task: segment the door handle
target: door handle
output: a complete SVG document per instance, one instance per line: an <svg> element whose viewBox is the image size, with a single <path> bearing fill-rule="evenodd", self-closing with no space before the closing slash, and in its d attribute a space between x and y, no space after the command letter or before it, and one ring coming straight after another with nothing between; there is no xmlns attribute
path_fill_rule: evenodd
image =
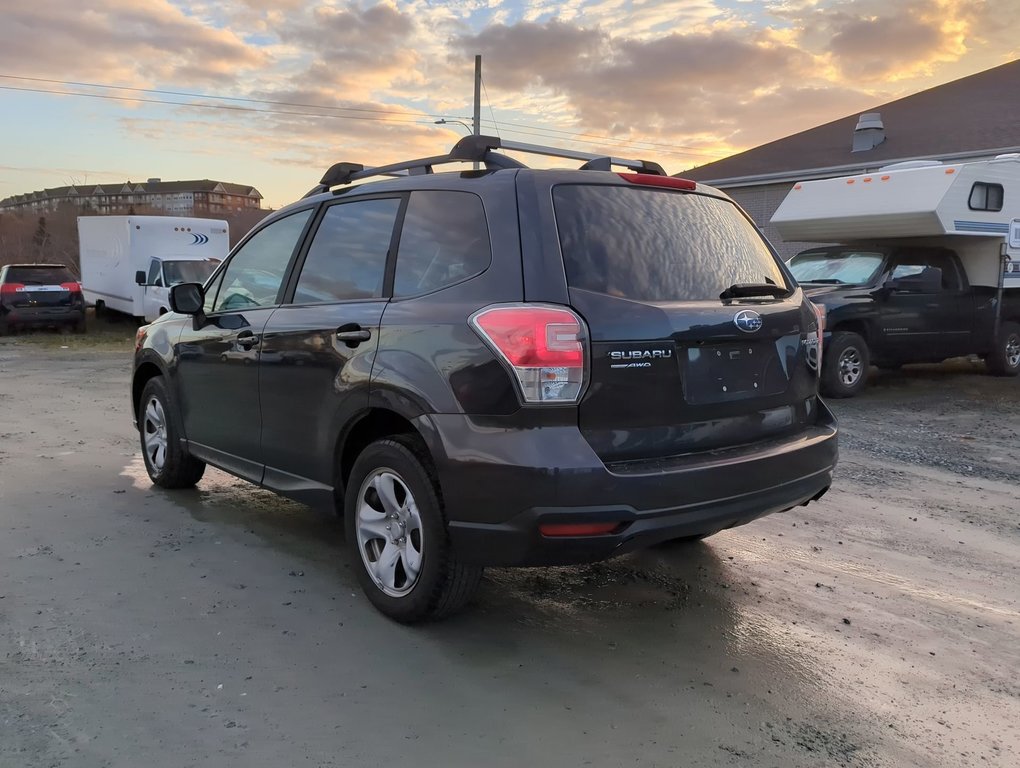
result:
<svg viewBox="0 0 1020 768"><path fill-rule="evenodd" d="M237 344L245 350L249 350L256 346L260 343L260 336L254 334L250 331L242 331L236 338Z"/></svg>
<svg viewBox="0 0 1020 768"><path fill-rule="evenodd" d="M343 326L337 330L336 335L337 340L346 343L349 347L354 347L363 342L368 341L371 337L371 331L354 324Z"/></svg>

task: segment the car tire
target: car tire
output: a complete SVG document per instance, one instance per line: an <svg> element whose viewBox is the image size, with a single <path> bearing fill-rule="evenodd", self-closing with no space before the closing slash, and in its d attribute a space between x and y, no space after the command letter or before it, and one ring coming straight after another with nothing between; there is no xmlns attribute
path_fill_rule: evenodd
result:
<svg viewBox="0 0 1020 768"><path fill-rule="evenodd" d="M73 331L75 334L82 335L86 333L86 322L84 316L81 319L74 322L72 326Z"/></svg>
<svg viewBox="0 0 1020 768"><path fill-rule="evenodd" d="M870 362L870 356L867 344L861 335L851 332L835 332L824 350L820 387L822 394L834 398L847 398L855 396L866 386Z"/></svg>
<svg viewBox="0 0 1020 768"><path fill-rule="evenodd" d="M0 336L5 336L10 333L10 329L8 323L6 319L0 318Z"/></svg>
<svg viewBox="0 0 1020 768"><path fill-rule="evenodd" d="M144 387L138 406L138 425L143 458L147 472L153 484L166 489L192 488L202 477L206 467L205 463L187 454L180 440L183 431L180 426L180 417L169 395L164 379L158 376L149 380Z"/></svg>
<svg viewBox="0 0 1020 768"><path fill-rule="evenodd" d="M1017 376L1020 371L1020 324L1012 322L1006 322L1001 324L994 348L986 359L986 364L990 373L999 376Z"/></svg>
<svg viewBox="0 0 1020 768"><path fill-rule="evenodd" d="M106 307L105 302L101 300L96 300L94 308L94 312L96 317L100 317L106 313Z"/></svg>
<svg viewBox="0 0 1020 768"><path fill-rule="evenodd" d="M401 623L414 623L441 618L453 614L467 604L476 591L482 572L481 567L461 563L452 550L438 484L424 444L412 437L401 435L371 443L356 459L347 483L344 508L346 537L352 563L366 596L381 613Z"/></svg>

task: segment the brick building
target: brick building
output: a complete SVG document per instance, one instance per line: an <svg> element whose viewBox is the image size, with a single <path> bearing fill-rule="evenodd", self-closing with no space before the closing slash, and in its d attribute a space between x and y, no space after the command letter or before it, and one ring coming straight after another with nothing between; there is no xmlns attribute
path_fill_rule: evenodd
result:
<svg viewBox="0 0 1020 768"><path fill-rule="evenodd" d="M170 181L152 178L144 183L129 182L110 184L65 186L10 197L0 200L0 211L17 213L40 214L54 213L63 206L73 206L83 213L88 212L107 215L141 214L145 213L187 216L223 216L234 213L261 209L262 194L252 186L210 180Z"/></svg>

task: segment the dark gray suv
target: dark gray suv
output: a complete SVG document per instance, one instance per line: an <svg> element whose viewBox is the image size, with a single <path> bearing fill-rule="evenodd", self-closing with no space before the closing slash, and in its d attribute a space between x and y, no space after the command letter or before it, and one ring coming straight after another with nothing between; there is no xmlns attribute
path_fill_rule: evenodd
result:
<svg viewBox="0 0 1020 768"><path fill-rule="evenodd" d="M366 594L382 612L406 623L448 614L469 600L484 566L587 563L674 538L697 538L817 499L828 490L837 456L835 420L817 394L822 320L761 234L731 199L713 189L666 175L652 162L590 157L580 170L532 170L497 149L524 149L570 157L578 154L469 136L446 155L371 169L347 162L335 165L307 197L269 216L238 245L207 283L175 286L171 312L139 331L132 394L147 469L155 484L174 489L198 483L207 463L302 502L333 506L345 516L348 543ZM475 161L484 170L434 173L436 166Z"/></svg>

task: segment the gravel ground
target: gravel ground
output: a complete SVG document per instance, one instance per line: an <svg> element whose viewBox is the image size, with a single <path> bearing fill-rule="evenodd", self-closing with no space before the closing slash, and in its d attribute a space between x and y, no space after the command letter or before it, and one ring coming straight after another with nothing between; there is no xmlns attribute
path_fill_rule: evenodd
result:
<svg viewBox="0 0 1020 768"><path fill-rule="evenodd" d="M1020 461L1020 382L977 375L967 363L882 375L861 398L832 404L842 422L843 455L834 489L819 503L718 535L698 545L671 545L588 567L489 571L473 609L442 624L416 628L396 626L376 614L358 592L337 522L212 470L195 491L168 493L150 487L140 465L126 399L130 344L121 331L98 343L54 335L0 340L0 766L14 768L127 766L340 766L413 763L428 766L974 766L1015 766L1020 747L1020 632L1020 513L1015 480Z"/></svg>

